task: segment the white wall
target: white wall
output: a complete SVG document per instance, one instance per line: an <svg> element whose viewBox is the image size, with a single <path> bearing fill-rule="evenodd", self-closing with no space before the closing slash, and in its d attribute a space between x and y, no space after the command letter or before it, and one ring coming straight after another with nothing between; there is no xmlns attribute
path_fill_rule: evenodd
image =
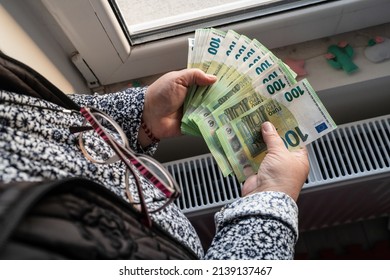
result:
<svg viewBox="0 0 390 280"><path fill-rule="evenodd" d="M33 68L47 78L54 84L66 93L82 92L90 92L82 77L69 59L69 54L65 52L63 47L67 47L69 52L73 46L60 43L54 38L48 26L44 24L41 18L35 16L36 5L31 5L32 0L0 0L0 49L8 55L23 62Z"/></svg>

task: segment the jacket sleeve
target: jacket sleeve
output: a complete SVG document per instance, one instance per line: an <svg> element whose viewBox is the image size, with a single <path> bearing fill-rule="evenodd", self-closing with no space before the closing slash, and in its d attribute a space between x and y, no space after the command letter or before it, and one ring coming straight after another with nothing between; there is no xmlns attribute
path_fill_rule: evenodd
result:
<svg viewBox="0 0 390 280"><path fill-rule="evenodd" d="M78 94L69 95L78 105L88 107L93 107L104 112L113 118L123 129L129 141L130 147L133 150L138 153L146 153L150 155L154 154L157 148L158 144L153 144L143 149L138 142L138 132L140 128L141 118L144 107L144 98L147 87L139 87L137 88L128 88L122 91L101 95L76 95Z"/></svg>
<svg viewBox="0 0 390 280"><path fill-rule="evenodd" d="M205 259L294 259L294 249L298 236L298 208L294 200L287 195L281 192L260 192L247 197L242 198L228 205L215 214L216 230L216 234L209 249L205 255Z"/></svg>

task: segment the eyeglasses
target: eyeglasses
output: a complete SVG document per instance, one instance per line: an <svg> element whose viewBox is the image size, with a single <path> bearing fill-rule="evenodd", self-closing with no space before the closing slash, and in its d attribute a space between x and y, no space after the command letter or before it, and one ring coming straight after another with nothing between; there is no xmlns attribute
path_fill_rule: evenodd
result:
<svg viewBox="0 0 390 280"><path fill-rule="evenodd" d="M81 127L69 127L70 133L79 133L79 145L82 152L86 158L92 162L99 164L109 164L117 162L121 160L126 166L125 177L125 192L130 202L142 215L143 221L145 225L151 227L152 223L149 213L154 213L163 209L175 200L181 193L179 186L169 173L159 162L148 156L134 153L129 147L129 143L125 134L119 125L109 116L97 109L93 108L81 108L80 111L73 109L58 109L32 104L26 104L12 100L5 100L0 97L0 103L7 103L36 108L40 110L47 110L73 114L77 114L81 113L85 118ZM107 144L113 153L112 155L97 154L95 150L97 145L88 146L85 135L89 131L93 131L99 135L102 142ZM161 191L161 196L146 202L141 185L141 178L145 178L148 180ZM130 188L129 177L131 173L136 183L136 190L138 194L138 200L133 198ZM96 136L88 138L96 140ZM151 207L146 207L148 202ZM92 126L86 126L88 122ZM107 151L104 147L101 151Z"/></svg>
<svg viewBox="0 0 390 280"><path fill-rule="evenodd" d="M150 213L154 213L163 209L175 200L180 194L180 188L168 171L158 162L154 159L146 155L134 153L130 148L126 135L120 126L109 116L97 109L82 107L80 111L85 118L81 127L70 127L70 133L79 133L78 142L81 150L85 157L92 162L98 164L109 164L117 162L120 160L126 165L125 180L125 188L126 194L130 202L137 210L141 212L144 224L150 227L152 224ZM147 179L162 192L160 197L152 201L155 208L148 209L146 201L143 192L141 178L138 174ZM88 145L85 134L91 130L97 133L110 148L112 154L99 155L98 151L93 150L96 145ZM135 180L138 196L138 200L134 199L130 189L130 185L129 181L130 173ZM87 122L91 125L87 127Z"/></svg>

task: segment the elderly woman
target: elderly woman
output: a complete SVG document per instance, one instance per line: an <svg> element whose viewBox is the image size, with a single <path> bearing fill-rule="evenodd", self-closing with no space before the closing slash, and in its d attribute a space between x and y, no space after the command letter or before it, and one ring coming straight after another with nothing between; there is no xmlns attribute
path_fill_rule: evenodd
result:
<svg viewBox="0 0 390 280"><path fill-rule="evenodd" d="M84 178L84 183L78 186L78 190L87 189L91 184L96 188L109 190L106 195L115 197L114 204L122 209L123 213L134 211L138 225L127 223L118 211L103 207L105 211L110 211L103 226L100 218L97 226L74 214L87 204L76 200L54 203L51 207L62 205L67 221L77 225L70 230L59 226L58 221L47 222L41 225L35 220L29 220L34 229L31 237L24 228L26 221L22 221L16 230L20 232L17 239L32 250L17 254L15 242L0 245L0 257L7 258L6 252L14 251L14 256L20 258L185 258L212 259L291 259L294 255L294 247L298 237L297 210L296 201L308 173L309 166L306 149L288 151L271 123L265 122L261 128L268 152L257 174L247 179L242 188L242 197L221 209L215 216L217 230L211 245L205 253L195 230L181 211L172 201L180 193L180 189L169 174L153 159L145 155L152 155L157 148L159 139L179 136L183 102L190 85L209 85L216 82L216 78L196 69L191 69L167 73L148 87L140 88L129 88L115 93L103 95L65 95L32 69L21 63L1 54L0 92L0 183L6 191L23 182L35 182L33 188L37 188L46 181L55 182L72 178ZM164 241L158 239L155 246L142 244L142 231L150 238L157 235L164 237ZM50 232L51 241L43 241L36 236L46 231ZM34 251L36 247L45 248L47 254L41 255ZM142 229L138 234L134 228Z"/></svg>

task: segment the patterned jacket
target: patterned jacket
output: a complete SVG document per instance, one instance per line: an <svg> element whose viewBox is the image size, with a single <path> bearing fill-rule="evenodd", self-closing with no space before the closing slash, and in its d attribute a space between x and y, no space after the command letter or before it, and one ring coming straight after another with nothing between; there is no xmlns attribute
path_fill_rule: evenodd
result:
<svg viewBox="0 0 390 280"><path fill-rule="evenodd" d="M83 177L99 182L124 200L128 200L124 187L124 165L120 162L107 165L97 165L86 159L77 145L77 136L69 131L69 126L81 126L84 120L80 113L67 110L47 101L6 91L0 91L0 182L23 181L40 181L46 179L60 179L68 177ZM210 247L204 252L195 230L189 221L174 203L161 211L152 214L152 220L158 224L180 243L189 248L201 259L292 259L294 255L294 247L298 237L298 209L294 201L284 193L274 192L261 192L238 200L225 206L215 215L216 231L215 236ZM128 137L131 148L138 153L153 154L157 147L156 143L143 150L137 141L139 127L144 104L144 95L147 88L130 88L119 92L105 95L69 95L79 106L89 106L102 110L120 124ZM158 195L158 191L148 180L141 178L142 185L146 199ZM93 149L106 149L94 147L100 141L92 136L86 142ZM135 182L130 175L130 191L136 196Z"/></svg>

